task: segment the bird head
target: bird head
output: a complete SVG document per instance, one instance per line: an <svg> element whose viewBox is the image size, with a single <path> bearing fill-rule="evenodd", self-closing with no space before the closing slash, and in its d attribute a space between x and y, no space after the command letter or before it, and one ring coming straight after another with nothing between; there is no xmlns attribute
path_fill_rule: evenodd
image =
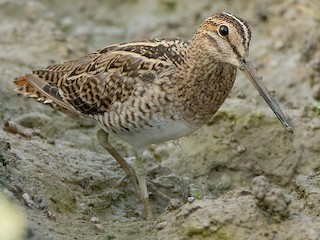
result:
<svg viewBox="0 0 320 240"><path fill-rule="evenodd" d="M252 34L250 25L244 20L229 13L223 12L214 15L208 18L201 24L196 33L194 39L198 40L203 53L208 57L208 61L213 61L232 65L240 69L258 91L278 118L287 131L293 132L293 128L290 122L281 109L261 80L249 58L249 48Z"/></svg>

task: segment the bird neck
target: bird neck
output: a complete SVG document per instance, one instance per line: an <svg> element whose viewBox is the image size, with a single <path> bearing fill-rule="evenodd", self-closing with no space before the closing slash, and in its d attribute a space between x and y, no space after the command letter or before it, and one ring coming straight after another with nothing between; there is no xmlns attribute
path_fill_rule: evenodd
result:
<svg viewBox="0 0 320 240"><path fill-rule="evenodd" d="M236 76L237 68L232 65L220 62L206 51L194 41L192 41L189 46L187 51L186 60L180 67L177 73L178 84L177 85L176 93L181 104L182 111L185 115L185 120L193 124L201 126L212 117L226 99L233 86Z"/></svg>

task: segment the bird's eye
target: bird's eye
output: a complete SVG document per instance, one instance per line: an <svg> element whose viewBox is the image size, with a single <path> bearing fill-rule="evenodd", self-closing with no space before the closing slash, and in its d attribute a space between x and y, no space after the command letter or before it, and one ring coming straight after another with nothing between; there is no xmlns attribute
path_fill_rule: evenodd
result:
<svg viewBox="0 0 320 240"><path fill-rule="evenodd" d="M228 35L229 31L228 27L225 25L221 25L219 28L219 34L224 37L226 37Z"/></svg>

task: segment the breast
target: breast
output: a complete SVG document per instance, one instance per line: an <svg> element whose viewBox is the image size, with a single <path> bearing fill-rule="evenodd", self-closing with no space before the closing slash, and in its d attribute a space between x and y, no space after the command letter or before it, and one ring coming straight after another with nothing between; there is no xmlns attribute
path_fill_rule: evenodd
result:
<svg viewBox="0 0 320 240"><path fill-rule="evenodd" d="M190 125L197 126L201 126L207 122L216 112L224 102L231 90L236 77L236 68L230 65L222 64L209 64L202 68L189 69L190 73L186 72L178 76L181 78L177 87L176 93L178 93L178 106L177 108L184 120L188 122Z"/></svg>

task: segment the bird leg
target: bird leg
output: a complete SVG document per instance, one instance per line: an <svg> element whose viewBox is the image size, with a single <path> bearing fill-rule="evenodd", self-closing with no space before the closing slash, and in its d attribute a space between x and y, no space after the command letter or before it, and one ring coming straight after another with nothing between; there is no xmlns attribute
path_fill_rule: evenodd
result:
<svg viewBox="0 0 320 240"><path fill-rule="evenodd" d="M107 133L102 129L100 129L97 133L97 137L99 141L99 142L120 165L127 175L129 175L131 178L135 188L140 192L140 196L144 206L145 218L147 220L151 220L152 218L152 212L150 203L149 198L149 194L147 189L145 173L141 159L141 156L138 156L138 152L136 155L135 165L135 169L132 168L127 162L110 143L108 139L109 134Z"/></svg>
<svg viewBox="0 0 320 240"><path fill-rule="evenodd" d="M109 134L107 133L102 129L100 129L97 133L97 137L99 141L100 145L101 145L108 151L110 155L112 155L115 159L120 165L127 175L131 176L135 176L135 172L132 168L127 162L118 152L110 143L108 139ZM134 182L138 182L136 178L133 178Z"/></svg>
<svg viewBox="0 0 320 240"><path fill-rule="evenodd" d="M138 181L140 189L140 193L144 207L145 211L145 216L146 220L151 220L152 218L152 212L150 203L149 198L149 193L147 187L146 175L142 160L142 152L138 151L136 155L135 164L134 163L136 173L136 177Z"/></svg>

